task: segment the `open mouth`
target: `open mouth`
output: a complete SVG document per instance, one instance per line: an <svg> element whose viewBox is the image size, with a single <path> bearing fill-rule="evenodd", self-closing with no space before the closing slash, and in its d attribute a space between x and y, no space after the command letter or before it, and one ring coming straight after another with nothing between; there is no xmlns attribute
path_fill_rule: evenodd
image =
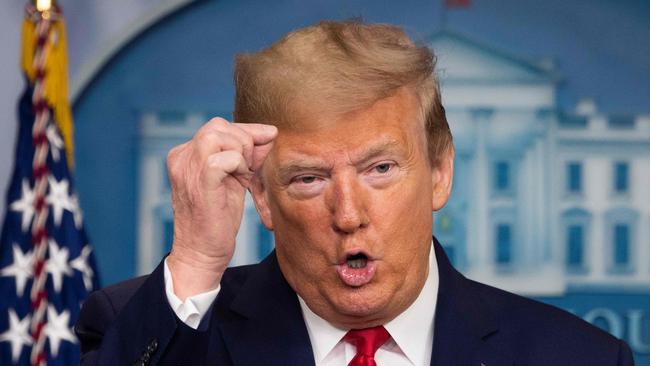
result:
<svg viewBox="0 0 650 366"><path fill-rule="evenodd" d="M336 266L339 277L344 284L353 287L360 287L370 282L374 277L376 270L376 261L368 255L362 252L348 254L340 264Z"/></svg>
<svg viewBox="0 0 650 366"><path fill-rule="evenodd" d="M368 258L365 254L361 253L358 253L353 255L349 255L346 260L347 265L351 268L356 269L366 268L368 262Z"/></svg>

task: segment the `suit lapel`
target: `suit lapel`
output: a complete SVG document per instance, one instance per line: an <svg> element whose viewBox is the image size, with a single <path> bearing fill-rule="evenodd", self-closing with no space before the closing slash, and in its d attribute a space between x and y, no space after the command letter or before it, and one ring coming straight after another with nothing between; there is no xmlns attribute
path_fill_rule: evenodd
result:
<svg viewBox="0 0 650 366"><path fill-rule="evenodd" d="M434 338L431 366L462 365L488 366L499 365L512 365L513 361L510 355L504 352L494 339L498 331L498 325L491 310L487 307L487 303L482 298L475 284L463 276L452 267L439 242L434 237L434 248L438 265L440 281L434 325Z"/></svg>
<svg viewBox="0 0 650 366"><path fill-rule="evenodd" d="M259 265L255 267L239 292L227 307L236 315L216 320L234 365L240 366L255 365L314 365L313 354L307 330L303 318L297 296L281 274L274 251ZM224 312L218 311L215 315Z"/></svg>

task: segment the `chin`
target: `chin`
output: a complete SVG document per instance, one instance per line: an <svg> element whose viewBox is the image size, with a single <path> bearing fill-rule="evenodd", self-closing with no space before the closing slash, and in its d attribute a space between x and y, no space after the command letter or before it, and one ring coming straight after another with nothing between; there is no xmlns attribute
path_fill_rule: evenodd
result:
<svg viewBox="0 0 650 366"><path fill-rule="evenodd" d="M388 306L392 296L382 296L382 292L372 288L373 286L364 286L360 288L352 288L346 286L343 290L336 294L332 299L333 303L337 313L350 317L357 318L365 318L374 319L380 317Z"/></svg>

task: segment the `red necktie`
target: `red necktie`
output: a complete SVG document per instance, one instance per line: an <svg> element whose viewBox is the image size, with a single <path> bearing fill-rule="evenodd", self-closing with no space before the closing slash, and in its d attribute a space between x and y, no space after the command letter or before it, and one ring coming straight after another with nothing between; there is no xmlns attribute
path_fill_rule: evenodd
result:
<svg viewBox="0 0 650 366"><path fill-rule="evenodd" d="M344 336L344 340L356 346L357 353L354 357L347 366L377 366L374 358L376 351L391 337L383 326L377 326L377 327L355 330L351 330Z"/></svg>

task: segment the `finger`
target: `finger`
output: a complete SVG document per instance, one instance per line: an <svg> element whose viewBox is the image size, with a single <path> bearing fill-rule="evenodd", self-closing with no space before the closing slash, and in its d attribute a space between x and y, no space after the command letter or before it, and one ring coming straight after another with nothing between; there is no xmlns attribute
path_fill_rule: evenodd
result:
<svg viewBox="0 0 650 366"><path fill-rule="evenodd" d="M231 135L238 140L242 147L242 153L247 162L251 166L253 159L254 140L250 134L234 124L230 124L227 126L219 126L217 129L222 132Z"/></svg>
<svg viewBox="0 0 650 366"><path fill-rule="evenodd" d="M253 175L247 164L242 154L234 150L230 150L220 152L210 155L206 161L206 166L203 172L202 179L204 185L207 189L216 188L226 177L231 176L235 177L245 188L246 186L246 179L241 178Z"/></svg>
<svg viewBox="0 0 650 366"><path fill-rule="evenodd" d="M224 119L219 117L215 117L210 119L209 121L202 125L196 133L195 137L208 133L216 131L223 130L224 128L228 128L231 124L230 122Z"/></svg>
<svg viewBox="0 0 650 366"><path fill-rule="evenodd" d="M277 134L277 129L275 126L259 124L254 124L252 128L247 124L242 124L234 123L226 125L219 123L214 125L214 130L229 134L238 139L242 145L242 153L252 170L256 169L262 164L272 145L271 144ZM260 128L267 132L259 133ZM257 148L262 147L261 150Z"/></svg>
<svg viewBox="0 0 650 366"><path fill-rule="evenodd" d="M244 155L244 147L239 139L232 134L219 132L215 130L216 131L204 132L201 135L196 137L195 146L198 155L197 157L200 162L207 160L212 155L219 152L224 151L232 150ZM250 166L252 158L247 159L247 164ZM251 151L248 155L252 155Z"/></svg>
<svg viewBox="0 0 650 366"><path fill-rule="evenodd" d="M253 151L253 155L251 165L251 171L255 171L259 170L262 166L273 146L274 142L272 141L262 145L256 146Z"/></svg>
<svg viewBox="0 0 650 366"><path fill-rule="evenodd" d="M220 130L223 132L225 127L226 128L230 126L235 126L241 129L252 137L255 145L264 144L274 139L278 132L277 128L273 125L256 123L237 123L235 122L231 123L224 119L219 117L216 117L211 119L198 130L197 134L214 130Z"/></svg>
<svg viewBox="0 0 650 366"><path fill-rule="evenodd" d="M259 130L267 129L271 136L276 136L273 134L277 134L277 129L273 126L256 124L251 133L241 126L247 124L241 124L231 123L224 119L217 117L207 122L196 134L195 138L210 134L216 132L220 132L224 134L232 135L238 139L239 139L242 145L242 153L250 165L252 158L252 151L257 138L257 143L264 143L269 137L264 135L264 132L260 133ZM221 150L216 149L212 152L217 152Z"/></svg>
<svg viewBox="0 0 650 366"><path fill-rule="evenodd" d="M171 149L170 150L167 155L167 171L170 178L176 170L180 160L181 160L180 155L188 148L189 142L184 143L176 146Z"/></svg>
<svg viewBox="0 0 650 366"><path fill-rule="evenodd" d="M275 126L266 124L248 123L233 123L233 125L238 127L250 134L253 139L254 145L263 145L268 143L274 139L278 135L278 130Z"/></svg>

